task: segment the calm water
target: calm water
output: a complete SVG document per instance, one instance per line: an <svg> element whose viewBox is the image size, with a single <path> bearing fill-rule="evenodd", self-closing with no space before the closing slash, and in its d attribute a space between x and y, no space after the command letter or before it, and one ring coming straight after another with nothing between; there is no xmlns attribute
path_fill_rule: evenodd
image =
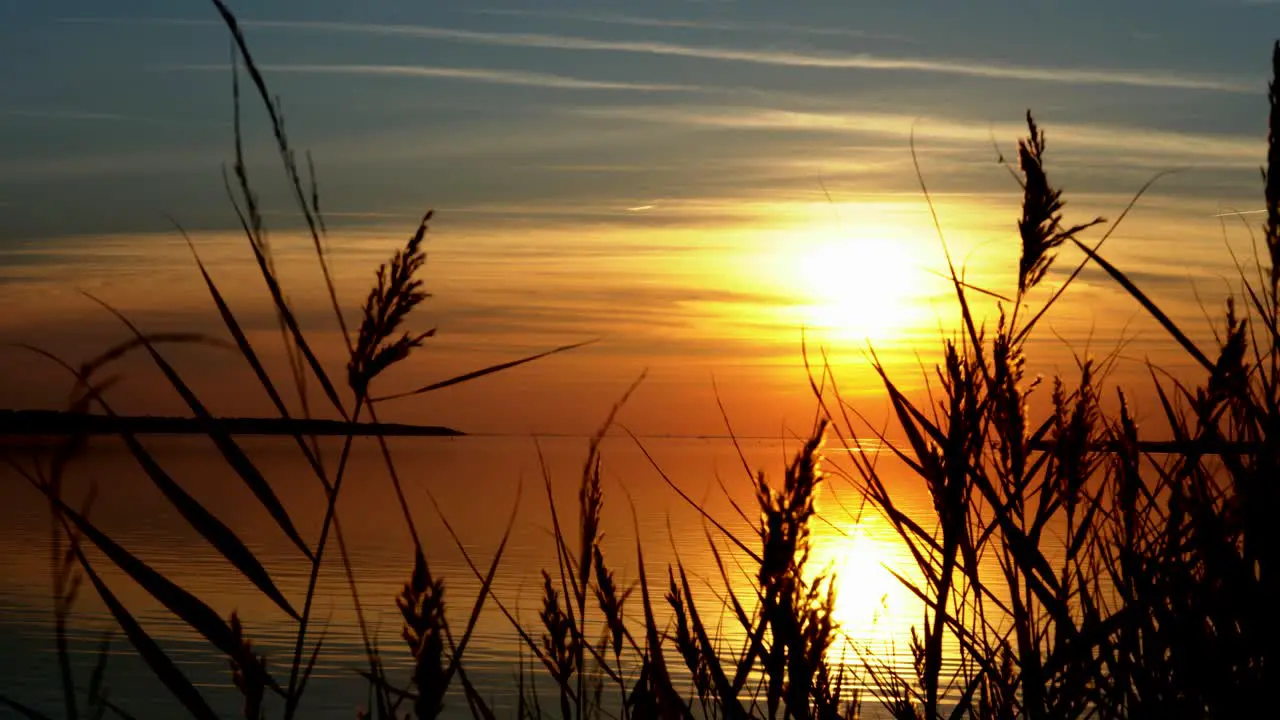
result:
<svg viewBox="0 0 1280 720"><path fill-rule="evenodd" d="M493 590L528 626L536 623L542 568L553 567L550 515L535 443L531 438L395 439L391 447L435 574L444 577L451 623L462 625L478 586L431 504L433 495L478 564L487 565L515 508L513 533ZM73 465L71 496L81 496L92 481L99 489L90 517L138 555L225 614L238 611L253 639L281 674L294 636L292 623L186 527L118 444L103 438ZM611 439L605 443L605 548L624 588L636 581L636 534L643 541L654 603L662 610L667 564L679 557L690 571L703 615L716 614L715 589L724 587L708 548L708 536L727 552L725 539L672 491L631 440ZM836 614L853 646L839 649L852 664L858 652L872 652L892 663L905 661L907 628L921 616L882 565L906 569L909 561L883 521L871 511L861 512L859 497L847 482L833 475L819 499L823 520L815 526L814 568L834 570L841 579ZM49 607L49 518L39 496L12 469L2 470L0 482L0 691L51 713L60 709ZM412 569L411 542L374 441L357 441L339 510L369 626L394 677L405 678L409 660L394 599ZM292 603L300 607L306 581L306 564L209 445L197 438L156 438L148 443L164 466L254 548ZM349 717L366 702L366 686L355 673L363 667L363 645L336 553L321 579L317 616L327 628L324 647L304 706L308 717ZM754 520L752 488L730 441L656 438L644 444L671 478L731 530L750 542L750 531L729 500L733 498ZM99 557L98 565L116 593L185 668L220 712L233 713L238 703L224 661L122 575L105 571L110 563ZM253 438L241 441L275 486L305 538L316 537L322 512L322 492L289 440ZM512 707L521 643L508 621L490 605L466 654L466 668L482 692L501 708ZM114 700L143 717L167 715L176 710L122 637L115 637L107 678ZM576 523L577 489L587 445L584 439L552 438L539 441L563 523ZM103 635L114 625L88 586L74 609L73 645L85 684ZM749 466L780 480L783 463L799 446L799 440L742 442ZM902 497L917 513L930 507L921 487L899 472ZM743 569L729 569L740 592L748 586ZM828 470L839 473L838 448L829 448ZM336 459L338 443L324 446L328 461ZM452 698L450 708L465 710L460 698ZM638 597L629 612L639 617Z"/></svg>

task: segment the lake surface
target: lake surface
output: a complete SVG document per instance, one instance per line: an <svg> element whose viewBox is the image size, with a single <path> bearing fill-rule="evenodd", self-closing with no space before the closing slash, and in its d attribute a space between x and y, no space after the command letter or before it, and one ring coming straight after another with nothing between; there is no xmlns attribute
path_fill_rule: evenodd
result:
<svg viewBox="0 0 1280 720"><path fill-rule="evenodd" d="M389 443L434 574L445 579L447 616L455 628L464 624L479 585L431 503L433 496L477 565L487 567L515 510L511 537L492 591L527 627L537 628L542 568L555 569L550 513L539 457L541 450L562 524L576 529L578 488L588 443L585 438L464 437L395 439ZM182 522L117 441L101 437L71 466L69 496L82 496L92 481L99 489L90 517L118 541L225 615L235 610L276 673L285 673L295 625ZM747 589L749 566L735 566L727 539L667 486L634 440L610 437L603 446L605 556L625 589L636 582L636 536L642 541L655 611L665 613L666 567L677 559L686 565L704 616L718 616L729 642L732 617L717 611L716 590L725 587L707 543L714 542L726 558L735 591ZM909 627L921 614L884 566L907 569L911 562L885 522L869 508L841 473L840 447L828 447L828 478L818 500L822 519L814 524L812 568L839 576L836 615L846 639L835 648L857 672L859 652L896 665L909 662ZM60 709L50 607L49 516L43 500L13 469L0 470L0 664L1 692L49 712ZM368 626L394 679L405 679L410 663L394 599L412 571L412 543L375 441L357 439L338 509ZM156 437L147 444L168 471L247 541L294 605L302 603L308 566L213 448L200 438ZM641 441L659 467L702 507L750 545L759 543L733 503L755 522L753 487L731 441L723 439L649 439ZM315 615L326 629L324 644L303 708L305 717L349 717L366 702L367 685L355 673L365 666L362 639L336 552L322 573ZM239 704L224 660L98 554L90 555L115 592L199 685L217 711L231 715ZM508 620L489 602L464 660L470 678L500 712L514 707L519 662L530 657ZM323 512L322 491L289 439L241 438L241 443L272 482L304 538L314 543ZM178 711L117 630L107 674L112 699L142 717L167 716ZM86 684L102 639L115 625L87 583L73 611L72 643L82 688ZM782 471L800 440L740 440L747 465L781 484ZM928 496L918 482L883 465L913 513L931 511ZM334 462L341 441L327 438L322 445L327 462ZM447 710L466 713L461 694L450 697ZM642 613L637 594L627 608L634 621Z"/></svg>

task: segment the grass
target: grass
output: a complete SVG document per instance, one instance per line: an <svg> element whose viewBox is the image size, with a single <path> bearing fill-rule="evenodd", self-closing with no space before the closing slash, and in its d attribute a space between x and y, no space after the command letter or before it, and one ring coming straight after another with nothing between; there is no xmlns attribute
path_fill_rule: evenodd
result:
<svg viewBox="0 0 1280 720"><path fill-rule="evenodd" d="M735 509L754 531L739 537L666 480L721 536L709 544L720 578L713 591L696 590L684 563L646 572L645 547L635 545L638 584L623 586L603 545L602 443L625 396L592 438L580 482L574 527L556 504L548 472L542 477L555 539L535 621L525 621L492 591L513 522L487 564L468 555L444 512L440 517L479 583L475 597L459 597L434 573L385 438L376 438L415 547L396 606L403 622L400 651L414 661L408 686L391 681L362 609L391 599L361 597L337 510L354 436L344 435L336 466L323 463L317 437L294 432L291 440L327 497L316 538L307 540L266 477L164 357L167 345L222 343L196 335L149 335L110 307L132 339L79 366L39 351L69 372L77 387L70 410L116 416L108 400L111 365L125 354L144 353L179 395L223 459L288 539L307 578L304 594L289 598L251 548L169 474L124 423L115 423L124 446L182 519L293 623L292 652L264 658L236 614L226 618L114 540L92 521L92 499L75 509L64 499L64 480L85 438L74 435L33 466L10 462L46 500L50 513L52 607L64 718L131 716L105 693L106 646L86 686L74 675L67 626L85 580L161 685L194 718L216 717L200 689L144 628L99 572L103 562L123 573L225 658L246 719L307 717L305 701L324 636L316 627L319 573L336 548L365 647L366 717L438 717L445 709L483 719L497 716L467 675L467 650L486 607L503 614L521 651L517 716L836 719L877 711L895 718L1237 717L1273 703L1274 665L1266 660L1275 632L1274 512L1280 466L1280 108L1273 82L1264 197L1267 211L1256 277L1240 267L1240 304L1230 303L1215 347L1201 348L1100 251L1123 215L1092 245L1081 238L1103 219L1069 223L1063 194L1047 173L1045 135L1029 114L1016 173L1023 187L1017 290L991 329L975 322L970 296L1006 297L965 283L946 255L963 325L945 344L926 403L913 402L876 362L896 422L891 430L871 423L843 398L826 363L811 364L811 388L820 409L811 434L778 482L754 475L755 507ZM353 338L330 278L315 174L304 180L280 113L229 9L212 0L235 41L236 160L226 177L229 196L276 313L304 419L322 404L346 422L376 421L379 403L376 381L431 339L433 330L407 330L427 296L422 285L428 212L401 249L378 269ZM1160 323L1204 373L1195 383L1150 371L1168 433L1154 441L1139 431L1120 388L1114 415L1102 408L1112 358L1080 360L1077 378L1027 379L1025 343L1087 263L1096 264ZM824 484L850 481L898 535L917 567L897 577L919 604L921 619L911 630L909 668L870 653L846 663L834 651L847 637L834 618L836 579L811 567L811 534ZM284 169L311 237L349 357L344 378L322 366L281 289L240 144L240 61L266 109ZM232 341L282 420L296 417L201 261L193 243L196 264ZM910 514L877 460L889 452L923 482L932 499L932 515ZM1086 258L1047 299L1040 283L1062 247L1078 246ZM469 381L574 347L567 346L423 386L409 396ZM1051 394L1048 415L1030 418L1027 399L1037 391ZM28 719L50 716L2 694L0 703ZM845 450L823 461L826 437ZM837 458L845 472L823 472ZM1280 79L1280 43L1272 61Z"/></svg>

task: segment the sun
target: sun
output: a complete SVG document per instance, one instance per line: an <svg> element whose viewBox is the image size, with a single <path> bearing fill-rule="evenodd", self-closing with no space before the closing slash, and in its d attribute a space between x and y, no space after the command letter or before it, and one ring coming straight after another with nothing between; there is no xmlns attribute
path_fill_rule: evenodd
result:
<svg viewBox="0 0 1280 720"><path fill-rule="evenodd" d="M828 231L818 233L796 257L795 280L804 299L803 315L806 325L836 340L883 343L899 339L924 318L926 305L925 296L928 274L921 266L916 243L887 229L876 232L853 234Z"/></svg>

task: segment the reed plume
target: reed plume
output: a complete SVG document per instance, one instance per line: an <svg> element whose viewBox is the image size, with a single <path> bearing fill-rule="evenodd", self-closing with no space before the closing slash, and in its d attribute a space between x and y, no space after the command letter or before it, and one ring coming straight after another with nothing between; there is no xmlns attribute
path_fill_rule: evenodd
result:
<svg viewBox="0 0 1280 720"><path fill-rule="evenodd" d="M1022 248L1019 264L1018 289L1020 296L1038 284L1052 265L1056 256L1053 252L1065 242L1090 227L1105 222L1101 217L1089 222L1068 227L1063 225L1062 211L1066 203L1062 198L1063 191L1050 183L1044 170L1043 159L1046 146L1044 134L1028 110L1026 117L1029 132L1028 137L1019 141L1018 150L1024 190L1023 213L1018 225Z"/></svg>
<svg viewBox="0 0 1280 720"><path fill-rule="evenodd" d="M443 580L432 576L422 554L415 554L414 571L395 601L404 621L402 635L414 660L413 683L417 688L418 696L414 704L415 717L424 720L438 717L443 709L447 683L445 671L445 609Z"/></svg>
<svg viewBox="0 0 1280 720"><path fill-rule="evenodd" d="M423 289L423 280L417 275L427 260L422 244L432 213L428 212L403 249L396 251L391 260L378 268L374 285L370 291L362 308L362 320L348 367L348 383L359 398L367 398L369 384L386 369L408 357L409 352L435 333L434 329L418 334L403 332L396 338L396 333L412 311L430 295Z"/></svg>

